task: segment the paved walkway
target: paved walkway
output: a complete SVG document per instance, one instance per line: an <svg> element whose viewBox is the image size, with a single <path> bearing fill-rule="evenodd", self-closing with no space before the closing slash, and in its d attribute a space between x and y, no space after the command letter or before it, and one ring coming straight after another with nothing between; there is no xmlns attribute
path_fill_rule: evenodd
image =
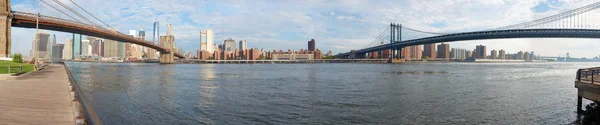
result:
<svg viewBox="0 0 600 125"><path fill-rule="evenodd" d="M60 125L70 125L74 124L73 110L70 97L70 93L68 88L69 82L66 70L63 65L48 65L45 69L20 76L6 79L0 80L0 125L29 124Z"/></svg>

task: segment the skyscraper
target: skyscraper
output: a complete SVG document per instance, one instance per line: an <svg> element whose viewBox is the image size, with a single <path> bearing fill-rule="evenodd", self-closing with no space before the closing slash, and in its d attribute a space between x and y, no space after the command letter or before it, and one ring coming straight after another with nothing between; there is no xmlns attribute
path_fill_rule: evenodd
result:
<svg viewBox="0 0 600 125"><path fill-rule="evenodd" d="M443 44L437 45L437 58L442 59L450 59L450 48L449 44L441 43Z"/></svg>
<svg viewBox="0 0 600 125"><path fill-rule="evenodd" d="M53 49L53 48L56 43L56 38L55 34L53 34L49 36L48 41L47 49L48 57L54 57L52 56L54 52Z"/></svg>
<svg viewBox="0 0 600 125"><path fill-rule="evenodd" d="M236 46L235 42L236 44L235 40L231 39L233 38L228 38L230 39L225 40L223 46L223 50L226 51L232 52L236 50Z"/></svg>
<svg viewBox="0 0 600 125"><path fill-rule="evenodd" d="M82 50L82 38L81 34L73 34L72 43L73 43L72 46L72 58L70 59L74 59L79 58L82 53L81 48Z"/></svg>
<svg viewBox="0 0 600 125"><path fill-rule="evenodd" d="M83 40L82 39L81 46L82 46L81 51L81 55L86 56L90 56L92 53L92 47L89 40L87 39Z"/></svg>
<svg viewBox="0 0 600 125"><path fill-rule="evenodd" d="M496 50L492 50L491 53L490 57L491 59L495 59L498 58L497 53L497 51Z"/></svg>
<svg viewBox="0 0 600 125"><path fill-rule="evenodd" d="M39 58L44 58L49 57L48 53L49 47L48 48L49 43L49 39L50 35L48 32L42 31L38 33L38 44L37 49L38 49L37 53ZM51 46L50 47L51 49Z"/></svg>
<svg viewBox="0 0 600 125"><path fill-rule="evenodd" d="M69 39L65 42L62 54L64 60L68 60L72 59L72 39Z"/></svg>
<svg viewBox="0 0 600 125"><path fill-rule="evenodd" d="M424 44L423 56L426 56L430 58L435 59L437 54L436 51L436 44L434 43L430 44Z"/></svg>
<svg viewBox="0 0 600 125"><path fill-rule="evenodd" d="M240 40L239 43L239 50L246 50L247 48L247 44L246 40Z"/></svg>
<svg viewBox="0 0 600 125"><path fill-rule="evenodd" d="M210 29L206 29L200 32L200 43L201 41L200 50L202 51L206 50L207 51L213 53L211 52L215 51L214 38L214 34L212 30Z"/></svg>
<svg viewBox="0 0 600 125"><path fill-rule="evenodd" d="M316 42L314 39L310 39L312 40L308 41L308 51L315 51L316 49L316 44L315 46Z"/></svg>
<svg viewBox="0 0 600 125"><path fill-rule="evenodd" d="M54 44L52 48L53 48L52 51L53 49L52 54L53 52L52 56L53 55L52 59L62 59L63 57L62 52L63 54L64 44Z"/></svg>
<svg viewBox="0 0 600 125"><path fill-rule="evenodd" d="M159 27L159 22L155 21L153 24L153 39L152 39L154 43L155 44L159 44L158 42L160 35L159 30L160 32Z"/></svg>

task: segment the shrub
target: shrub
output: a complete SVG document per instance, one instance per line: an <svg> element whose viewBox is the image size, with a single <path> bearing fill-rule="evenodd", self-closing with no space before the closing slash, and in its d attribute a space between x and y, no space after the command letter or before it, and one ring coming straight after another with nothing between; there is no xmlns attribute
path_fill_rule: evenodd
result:
<svg viewBox="0 0 600 125"><path fill-rule="evenodd" d="M14 54L12 58L12 61L16 63L23 63L22 55L19 53L15 54Z"/></svg>

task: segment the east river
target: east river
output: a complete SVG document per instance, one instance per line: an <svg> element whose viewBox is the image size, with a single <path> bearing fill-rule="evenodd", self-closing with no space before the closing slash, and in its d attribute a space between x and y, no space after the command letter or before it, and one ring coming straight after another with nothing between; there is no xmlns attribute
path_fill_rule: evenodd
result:
<svg viewBox="0 0 600 125"><path fill-rule="evenodd" d="M537 63L428 63L382 64L329 63L317 64L176 64L168 65L141 63L88 63L68 62L67 64L86 97L91 103L104 124L112 125L121 124L137 124L141 125L156 124L569 124L576 120L576 91L574 87L575 73L578 68L600 66L600 63L561 63L557 62Z"/></svg>

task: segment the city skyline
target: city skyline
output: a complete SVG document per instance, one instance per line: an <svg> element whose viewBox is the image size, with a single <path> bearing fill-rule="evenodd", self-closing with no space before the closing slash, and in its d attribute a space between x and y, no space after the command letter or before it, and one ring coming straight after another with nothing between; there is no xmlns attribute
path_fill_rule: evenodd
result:
<svg viewBox="0 0 600 125"><path fill-rule="evenodd" d="M141 8L157 8L152 0L146 4L139 5L134 2L126 2L113 7L123 10L123 14L110 13L113 8L100 6L91 10L92 13L98 13L100 18L122 32L139 29L140 25L144 27L153 27L154 20L160 23L161 34L165 34L166 24L173 23L176 40L176 45L187 52L195 52L200 44L200 37L198 33L203 29L213 29L215 33L215 42L224 40L230 37L236 40L248 40L248 48L281 49L289 49L300 50L305 44L306 39L314 38L318 40L317 46L322 50L332 50L334 54L360 48L372 40L374 35L384 29L389 22L397 22L433 31L470 31L483 28L490 28L519 22L519 20L510 21L494 17L476 16L481 13L492 15L514 13L523 13L523 15L513 15L524 21L554 14L583 5L591 3L593 1L552 1L548 2L544 1L477 1L471 4L457 5L446 9L453 12L436 13L438 9L426 9L419 13L425 16L419 17L410 16L406 17L385 16L383 20L373 21L373 19L380 19L366 14L381 15L361 9L353 8L361 4L368 5L390 4L375 11L390 11L388 13L398 13L403 10L409 13L416 13L416 9L428 6L439 6L430 1L423 2L407 1L395 2L383 1L379 3L364 1L349 1L342 5L327 8L323 6L313 6L314 10L291 7L291 4L309 4L313 1L293 3L281 3L275 2L274 5L281 5L289 8L277 13L270 13L264 12L248 19L264 18L265 15L274 15L275 21L280 21L275 24L259 23L252 21L247 23L256 23L256 26L234 27L242 24L238 22L227 21L231 17L243 14L237 11L231 12L216 7L208 13L193 13L198 11L202 11L201 7L193 5L184 5L185 1L177 1L169 2L169 6L179 6L177 10L168 10L162 9L150 10ZM482 44L497 47L488 49L504 49L508 51L529 50L535 51L540 55L555 56L571 53L572 57L592 57L599 55L582 50L589 50L600 49L600 46L593 45L599 40L589 39L504 39L500 40L466 41L449 42L453 47L468 48L475 45ZM30 48L29 42L35 33L31 29L13 28L13 37L15 41L12 52L28 55ZM73 35L67 33L48 31L56 35L57 43L63 43ZM461 12L472 10L483 9L474 5L486 5L499 12ZM79 2L83 6L90 4L104 5L111 2L93 1ZM237 9L250 9L248 3L240 2L234 2ZM62 17L56 11L48 10L41 13L45 15ZM409 39L419 35L411 34L403 34L403 39ZM211 2L201 2L199 6L213 7ZM394 10L403 7L394 7L390 5L408 6L413 8ZM13 1L13 7L28 2ZM325 2L325 5L333 5L341 1ZM151 17L155 16L156 18L142 18L142 14ZM444 1L438 3L443 5L452 3ZM151 40L153 36L147 35L145 39ZM451 18L461 18L466 20L451 20ZM457 16L454 12L464 14L464 16ZM410 20L426 20L423 22L415 22ZM199 20L207 20L206 23L199 23ZM518 8L526 8L526 10L512 10ZM168 20L164 17L175 16ZM308 27L318 23L317 27ZM281 27L282 23L290 26ZM256 1L261 4L267 1ZM279 19L286 16L290 18ZM432 18L437 15L440 18ZM449 14L441 16L439 14ZM24 8L15 8L16 10Z"/></svg>

